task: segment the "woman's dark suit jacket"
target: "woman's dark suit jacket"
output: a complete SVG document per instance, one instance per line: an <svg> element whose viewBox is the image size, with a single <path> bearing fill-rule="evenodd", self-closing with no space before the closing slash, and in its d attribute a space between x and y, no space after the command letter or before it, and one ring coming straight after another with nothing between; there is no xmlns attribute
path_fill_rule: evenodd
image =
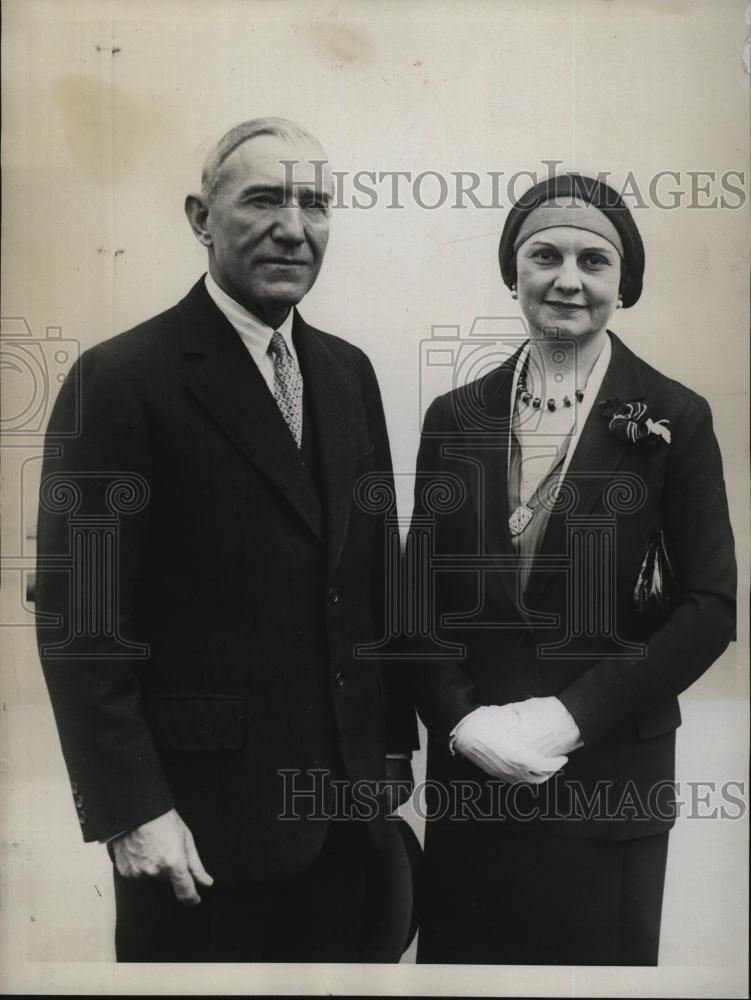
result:
<svg viewBox="0 0 751 1000"><path fill-rule="evenodd" d="M469 808L503 817L505 827L518 826L520 813L533 817L522 825L566 835L626 839L664 831L672 827L675 731L681 722L677 697L718 658L734 635L736 579L734 550L719 452L708 404L699 395L645 364L611 333L612 356L597 399L588 416L538 552L525 596L518 595L516 563L508 528L507 461L512 381L518 355L476 382L435 399L426 416L418 460L415 517L410 545L415 545L415 525L430 525L434 538L429 573L418 582L427 605L434 601L435 635L425 644L435 652L438 642L457 644L462 651L450 658L428 657L414 669L419 711L429 730L428 782L470 781L484 784L482 796ZM489 782L481 770L448 750L449 733L458 721L475 707L554 695L562 701L579 726L584 744L555 779L540 787L516 786L513 800L488 796ZM675 576L675 604L667 617L636 613L632 592L649 544L661 530ZM667 417L673 441L632 444L614 437L596 402L605 399L646 400L653 421Z"/></svg>

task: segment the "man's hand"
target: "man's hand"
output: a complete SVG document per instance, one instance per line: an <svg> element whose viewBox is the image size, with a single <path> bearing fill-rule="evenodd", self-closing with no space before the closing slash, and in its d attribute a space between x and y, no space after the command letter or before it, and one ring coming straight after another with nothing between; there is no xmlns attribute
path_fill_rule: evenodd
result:
<svg viewBox="0 0 751 1000"><path fill-rule="evenodd" d="M402 804L408 800L414 789L414 783L410 759L401 757L387 757L385 763L385 780L382 786L383 799L387 815L394 813Z"/></svg>
<svg viewBox="0 0 751 1000"><path fill-rule="evenodd" d="M567 763L567 756L546 756L525 744L519 736L520 716L513 706L482 706L465 716L454 729L456 751L493 777L512 782L525 782L533 784L542 784Z"/></svg>
<svg viewBox="0 0 751 1000"><path fill-rule="evenodd" d="M532 698L505 706L517 712L519 716L519 725L515 733L524 744L541 754L548 756L567 754L583 745L579 728L571 715L561 701L555 697Z"/></svg>
<svg viewBox="0 0 751 1000"><path fill-rule="evenodd" d="M154 878L168 879L172 884L175 895L179 902L187 906L197 906L201 900L196 888L196 883L207 888L213 884L213 878L205 871L195 846L192 834L175 809L168 812L117 837L111 842L116 866L120 875L125 879Z"/></svg>

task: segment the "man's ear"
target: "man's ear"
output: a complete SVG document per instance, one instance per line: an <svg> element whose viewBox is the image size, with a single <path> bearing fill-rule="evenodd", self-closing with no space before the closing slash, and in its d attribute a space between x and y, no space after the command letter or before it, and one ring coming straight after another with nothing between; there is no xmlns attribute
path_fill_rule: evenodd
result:
<svg viewBox="0 0 751 1000"><path fill-rule="evenodd" d="M210 247L213 241L210 233L207 227L209 209L202 196L197 194L189 194L186 198L184 207L187 218L192 229L196 237L201 244L206 247Z"/></svg>

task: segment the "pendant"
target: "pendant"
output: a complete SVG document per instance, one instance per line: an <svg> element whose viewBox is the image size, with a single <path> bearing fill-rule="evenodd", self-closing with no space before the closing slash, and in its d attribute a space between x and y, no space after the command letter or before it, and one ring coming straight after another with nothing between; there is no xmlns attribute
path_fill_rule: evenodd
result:
<svg viewBox="0 0 751 1000"><path fill-rule="evenodd" d="M519 505L512 514L509 519L509 529L512 536L519 536L531 520L533 516L534 511L525 505Z"/></svg>

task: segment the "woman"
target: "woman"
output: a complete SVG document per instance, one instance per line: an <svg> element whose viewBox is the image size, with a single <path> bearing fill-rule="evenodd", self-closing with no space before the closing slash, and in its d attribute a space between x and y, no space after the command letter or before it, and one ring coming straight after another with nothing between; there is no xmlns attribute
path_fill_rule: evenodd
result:
<svg viewBox="0 0 751 1000"><path fill-rule="evenodd" d="M504 364L470 385L437 398L426 415L418 462L412 550L432 525L430 574L418 582L426 601L435 600L433 648L454 649L453 659L433 658L415 670L418 708L429 732L424 895L418 954L420 962L656 965L669 827L673 826L675 731L681 721L676 697L714 662L734 635L735 565L720 456L706 400L639 360L606 326L615 311L638 302L645 258L636 224L615 190L590 178L566 173L537 184L511 208L500 241L501 276L523 311L530 339Z"/></svg>

